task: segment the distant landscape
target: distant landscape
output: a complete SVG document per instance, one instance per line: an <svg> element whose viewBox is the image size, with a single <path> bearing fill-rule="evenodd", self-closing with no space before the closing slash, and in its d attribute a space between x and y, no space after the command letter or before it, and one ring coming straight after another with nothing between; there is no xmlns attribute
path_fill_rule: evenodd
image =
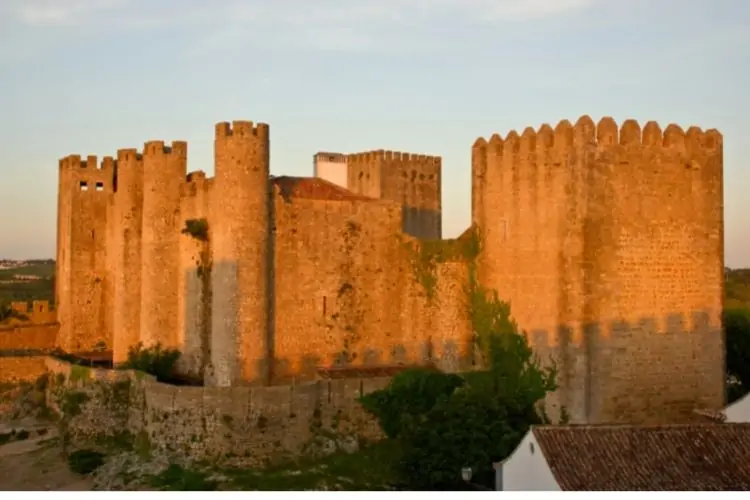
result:
<svg viewBox="0 0 750 500"><path fill-rule="evenodd" d="M40 260L14 260L0 259L0 306L6 305L12 301L33 300L49 300L51 305L54 301L55 277L55 263L54 259Z"/></svg>

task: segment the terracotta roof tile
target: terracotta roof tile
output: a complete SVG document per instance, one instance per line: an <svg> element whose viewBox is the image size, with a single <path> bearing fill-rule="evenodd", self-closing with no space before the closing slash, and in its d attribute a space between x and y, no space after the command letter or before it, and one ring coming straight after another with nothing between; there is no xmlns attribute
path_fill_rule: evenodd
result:
<svg viewBox="0 0 750 500"><path fill-rule="evenodd" d="M270 178L273 185L278 186L283 197L336 201L351 201L355 200L368 201L372 201L375 199L354 193L344 188L320 178L310 177L299 177L281 176Z"/></svg>
<svg viewBox="0 0 750 500"><path fill-rule="evenodd" d="M594 491L724 491L750 490L750 424L727 424L708 423L659 426L542 426L532 428L534 435L555 477L563 490Z"/></svg>

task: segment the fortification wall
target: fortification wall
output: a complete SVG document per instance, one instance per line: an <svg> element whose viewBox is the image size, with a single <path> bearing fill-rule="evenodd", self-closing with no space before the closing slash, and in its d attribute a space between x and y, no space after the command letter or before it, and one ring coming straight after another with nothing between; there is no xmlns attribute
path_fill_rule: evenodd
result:
<svg viewBox="0 0 750 500"><path fill-rule="evenodd" d="M212 315L211 376L206 379L211 385L228 386L240 382L269 382L269 367L267 361L272 355L273 344L269 336L269 290L270 286L269 257L270 248L269 198L269 129L267 125L241 121L221 123L216 126L215 145L215 196L212 207L214 224L212 235Z"/></svg>
<svg viewBox="0 0 750 500"><path fill-rule="evenodd" d="M9 325L0 325L0 351L46 350L50 350L55 348L58 333L60 325L56 322L50 322L48 323L25 323Z"/></svg>
<svg viewBox="0 0 750 500"><path fill-rule="evenodd" d="M114 285L113 316L113 363L121 363L127 360L128 349L140 341L141 295L141 257L143 202L143 159L136 149L122 149L117 151L117 190L114 196L113 209L114 215L112 245L111 249L112 261L111 273Z"/></svg>
<svg viewBox="0 0 750 500"><path fill-rule="evenodd" d="M46 357L40 356L0 356L0 383L7 384L16 384L22 382L33 382L43 375L47 373ZM0 338L4 335L0 332Z"/></svg>
<svg viewBox="0 0 750 500"><path fill-rule="evenodd" d="M172 142L171 147L165 147L164 141L152 141L145 144L143 156L143 214L142 231L140 340L146 345L161 344L167 347L176 347L178 335L178 310L179 282L180 232L182 225L180 214L180 187L187 173L187 143L180 141Z"/></svg>
<svg viewBox="0 0 750 500"><path fill-rule="evenodd" d="M389 378L323 381L297 385L261 388L240 387L222 388L177 387L159 383L148 375L125 371L90 369L47 358L47 368L51 374L50 392L62 382L68 390L85 392L90 397L82 407L82 413L71 421L71 430L75 438L81 441L88 441L126 431L148 442L152 447L197 460L226 458L229 454L242 457L251 464L262 465L270 461L312 453L331 453L339 449L351 451L356 448L359 439L375 440L383 437L376 422L362 409L357 400L361 395L386 386Z"/></svg>
<svg viewBox="0 0 750 500"><path fill-rule="evenodd" d="M181 347L180 371L190 377L203 378L206 363L210 361L210 311L211 303L210 286L212 229L214 220L211 215L211 195L213 183L212 179L207 179L203 171L189 173L186 183L181 186L181 213L183 228L180 235L180 280L178 302L178 343ZM190 223L197 228L203 221L207 224L205 236L200 234L190 234L187 227Z"/></svg>
<svg viewBox="0 0 750 500"><path fill-rule="evenodd" d="M357 193L375 198L399 202L402 206L402 228L405 233L423 239L440 239L442 235L441 168L441 157L379 150L370 152L347 155L349 189Z"/></svg>
<svg viewBox="0 0 750 500"><path fill-rule="evenodd" d="M78 155L73 155L60 160L60 179L58 249L57 290L56 295L59 299L58 312L61 328L58 339L59 347L69 352L91 351L95 347L103 345L109 349L112 345L112 332L108 314L109 300L107 292L107 206L113 190L114 164L112 158L105 158L99 166L95 156L89 156L84 163Z"/></svg>
<svg viewBox="0 0 750 500"><path fill-rule="evenodd" d="M466 275L466 264L454 263L441 264L436 271L438 277L434 300L429 300L413 269L414 239L401 236L401 208L396 202L361 200L334 201L285 198L277 192L275 198L275 254L274 380L301 380L314 378L316 367L376 365L400 363L415 364L434 362L449 369L456 369L468 342L469 331L463 294Z"/></svg>
<svg viewBox="0 0 750 500"><path fill-rule="evenodd" d="M496 134L487 142L478 139L473 148L473 218L482 228L485 249L480 259L480 280L511 302L513 314L520 327L527 331L537 352L558 362L560 389L549 401L553 415L564 404L574 421L644 421L685 419L694 406L718 406L723 375L722 340L715 327L720 325L721 249L717 239L724 229L720 216L720 159L707 160L699 153L675 150L675 140L649 134L642 144L637 124L628 121L620 134L612 119L604 119L597 126L586 116L573 125L564 120L555 128L526 129L520 137L514 130L503 139ZM678 327L681 338L665 336L667 317L691 317L695 311L708 310L711 326L701 334L693 328ZM690 165L713 160L711 174ZM707 207L696 217L697 201ZM669 360L664 356L666 348L673 352Z"/></svg>
<svg viewBox="0 0 750 500"><path fill-rule="evenodd" d="M25 321L32 323L52 323L57 321L57 314L56 310L50 308L49 301L45 300L36 300L32 301L15 301L11 302L11 309L27 318Z"/></svg>

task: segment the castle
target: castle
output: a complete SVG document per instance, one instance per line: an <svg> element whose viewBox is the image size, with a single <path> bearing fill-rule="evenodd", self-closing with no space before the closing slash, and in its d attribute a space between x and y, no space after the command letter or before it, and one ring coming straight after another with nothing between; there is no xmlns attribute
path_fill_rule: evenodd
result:
<svg viewBox="0 0 750 500"><path fill-rule="evenodd" d="M60 324L57 345L69 353L111 349L115 363L125 361L129 348L140 342L178 348L182 353L180 370L210 386L271 385L314 379L322 367L432 363L449 372L471 369L477 362L465 290L471 264L464 257L431 260L428 280L417 264L422 249L461 244L476 229L483 241L475 263L480 283L511 303L512 314L540 356L557 361L559 389L549 400L552 415L564 406L574 422L687 420L695 408L720 408L724 401L724 345L721 320L723 287L723 141L718 131L669 125L663 132L656 123L615 122L607 117L596 124L586 115L573 124L567 121L476 141L472 148L472 227L457 240L441 240L441 158L383 150L349 155L322 153L316 156L316 178L270 177L269 126L240 121L215 126L215 177L187 170L187 143L148 141L142 151L121 149L115 158L69 156L59 161L56 305Z"/></svg>

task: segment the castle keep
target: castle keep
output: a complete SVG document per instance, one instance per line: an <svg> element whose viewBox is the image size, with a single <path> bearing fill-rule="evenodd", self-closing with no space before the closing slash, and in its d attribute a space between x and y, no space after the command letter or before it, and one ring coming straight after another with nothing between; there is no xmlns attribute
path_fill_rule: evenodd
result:
<svg viewBox="0 0 750 500"><path fill-rule="evenodd" d="M116 158L70 156L59 161L57 278L58 346L71 353L110 349L116 363L126 360L128 349L139 342L179 348L182 372L214 386L271 385L315 379L322 367L433 363L447 371L469 370L477 363L465 286L475 263L480 283L511 303L512 313L539 355L558 364L560 389L550 397L548 411L555 415L563 405L576 422L685 420L695 408L720 408L724 397L724 350L721 323L723 280L722 136L716 131L638 123L582 118L573 125L568 122L477 140L472 149L472 227L457 240L441 240L441 158L380 150L350 155L322 153L316 156L316 178L270 177L269 126L247 122L219 123L215 131L215 177L187 170L187 143L151 141L142 150L120 149ZM430 249L464 245L474 233L481 235L481 251L471 264L459 254L419 264Z"/></svg>

